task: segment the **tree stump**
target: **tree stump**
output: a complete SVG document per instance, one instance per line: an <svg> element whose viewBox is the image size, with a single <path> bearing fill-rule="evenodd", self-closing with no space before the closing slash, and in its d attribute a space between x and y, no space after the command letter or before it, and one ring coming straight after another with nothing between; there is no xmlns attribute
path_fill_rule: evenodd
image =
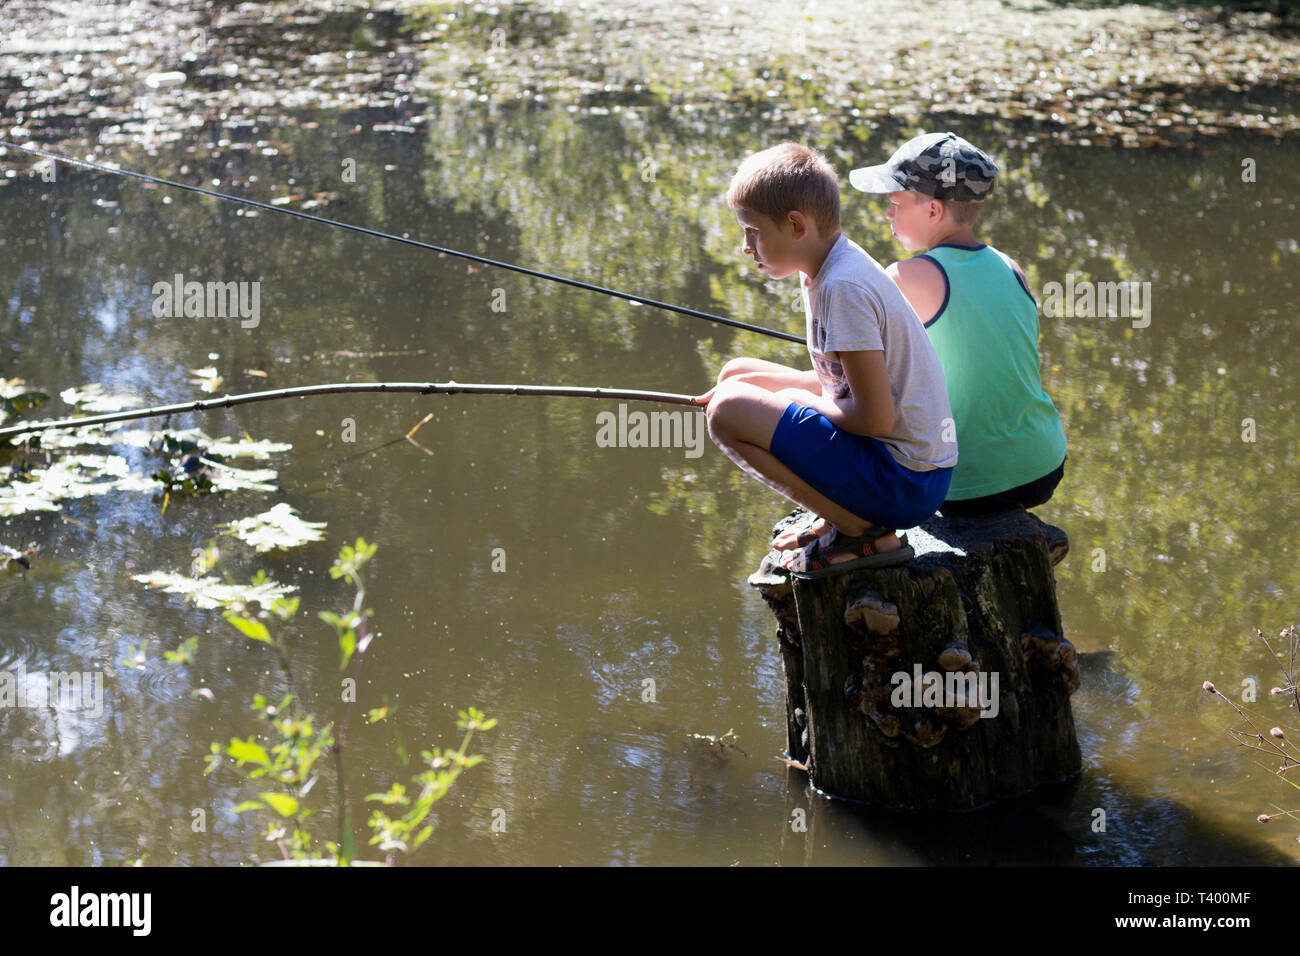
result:
<svg viewBox="0 0 1300 956"><path fill-rule="evenodd" d="M1067 535L1020 508L979 519L936 517L905 533L917 557L902 566L809 578L779 570L770 553L750 580L774 611L787 688L788 756L806 768L813 786L827 794L883 808L968 810L1078 774L1082 766L1069 698L1080 682L1074 648L1063 636L1052 568L1069 552ZM772 537L804 516L798 510L777 524Z"/></svg>

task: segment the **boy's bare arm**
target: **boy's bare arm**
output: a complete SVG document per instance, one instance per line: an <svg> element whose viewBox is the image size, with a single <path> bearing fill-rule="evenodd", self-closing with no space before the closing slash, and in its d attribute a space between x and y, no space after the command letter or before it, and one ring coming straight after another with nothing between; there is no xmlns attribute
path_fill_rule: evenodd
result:
<svg viewBox="0 0 1300 956"><path fill-rule="evenodd" d="M923 323L927 324L933 320L943 305L947 294L947 283L942 271L930 260L918 257L890 264L885 271L898 287Z"/></svg>
<svg viewBox="0 0 1300 956"><path fill-rule="evenodd" d="M819 379L815 370L786 372L766 371L747 372L737 377L741 380L772 391L794 388L800 389L818 395L822 393Z"/></svg>
<svg viewBox="0 0 1300 956"><path fill-rule="evenodd" d="M851 392L847 398L839 399L823 393L812 396L813 400L802 402L815 408L836 426L851 433L873 437L885 437L893 431L895 412L890 383L885 366L883 350L847 351L833 353L843 367Z"/></svg>
<svg viewBox="0 0 1300 956"><path fill-rule="evenodd" d="M820 382L815 370L801 371L790 369L780 370L771 363L774 367L728 376L728 380L742 381L775 392L793 389L811 393L814 396L820 396L822 392ZM694 399L698 404L709 405L717 386Z"/></svg>

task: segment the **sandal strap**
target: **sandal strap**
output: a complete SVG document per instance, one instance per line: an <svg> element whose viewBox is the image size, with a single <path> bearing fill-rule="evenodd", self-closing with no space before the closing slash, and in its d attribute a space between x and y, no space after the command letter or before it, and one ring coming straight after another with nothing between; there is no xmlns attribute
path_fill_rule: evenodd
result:
<svg viewBox="0 0 1300 956"><path fill-rule="evenodd" d="M874 547L876 542L890 534L894 534L897 530L878 525L871 525L862 535L847 536L832 527L829 533L803 548L792 550L790 558L780 565L786 570L804 572L829 568L840 562L831 562L830 557L837 555L849 555L849 560L883 554Z"/></svg>

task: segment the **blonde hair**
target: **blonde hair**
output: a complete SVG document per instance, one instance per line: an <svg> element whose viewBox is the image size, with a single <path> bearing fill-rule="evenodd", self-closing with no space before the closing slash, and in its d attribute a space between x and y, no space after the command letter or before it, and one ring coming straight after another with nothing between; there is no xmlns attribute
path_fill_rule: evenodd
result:
<svg viewBox="0 0 1300 956"><path fill-rule="evenodd" d="M838 178L821 152L800 143L786 142L751 155L743 161L732 178L726 197L727 205L734 211L743 209L764 215L780 224L791 210L798 210L813 222L822 237L828 237L840 228L840 199Z"/></svg>

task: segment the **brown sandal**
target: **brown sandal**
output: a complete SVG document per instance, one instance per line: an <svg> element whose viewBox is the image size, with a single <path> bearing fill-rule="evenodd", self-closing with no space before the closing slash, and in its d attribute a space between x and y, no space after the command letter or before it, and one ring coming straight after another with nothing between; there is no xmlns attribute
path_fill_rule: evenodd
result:
<svg viewBox="0 0 1300 956"><path fill-rule="evenodd" d="M863 535L847 536L834 529L826 545L816 539L804 549L791 552L791 558L780 563L783 569L807 578L816 578L837 572L856 569L889 567L905 563L915 557L915 553L904 537L900 537L901 548L881 553L874 546L880 539L894 533L896 529L873 525ZM830 558L846 554L853 555L848 559L833 563Z"/></svg>

